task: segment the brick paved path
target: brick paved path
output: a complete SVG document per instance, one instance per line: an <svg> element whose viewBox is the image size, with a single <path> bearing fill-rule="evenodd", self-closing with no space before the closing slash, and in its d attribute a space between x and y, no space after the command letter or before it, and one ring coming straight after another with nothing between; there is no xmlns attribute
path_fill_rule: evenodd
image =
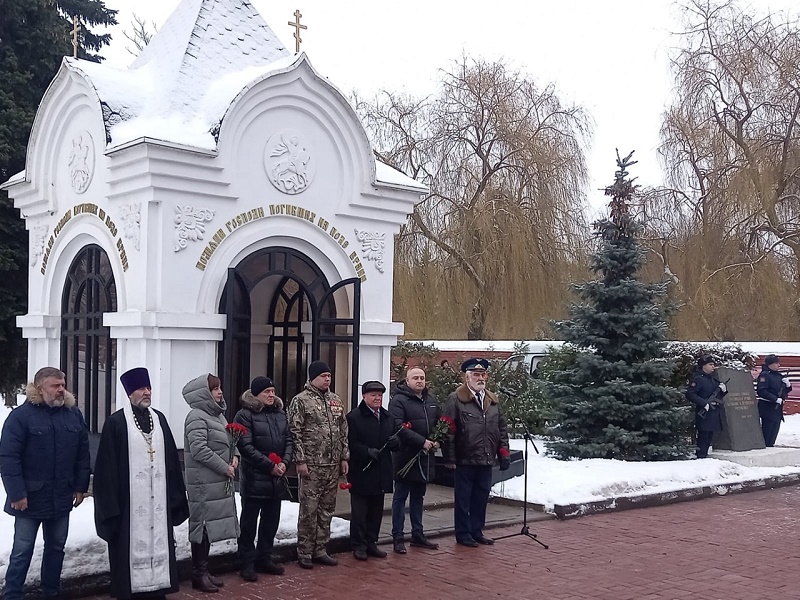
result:
<svg viewBox="0 0 800 600"><path fill-rule="evenodd" d="M348 599L411 598L436 600L501 598L563 600L658 600L690 598L694 600L788 600L800 598L800 526L797 518L800 507L800 486L582 518L564 522L550 521L535 523L532 528L550 547L549 551L520 536L498 542L495 546L472 549L455 545L452 537L438 538L442 550L435 552L411 549L406 556L390 554L389 559L359 563L348 554L341 554L339 567L318 567L306 572L289 563L284 577L261 576L257 584L244 584L234 573L224 577L227 586L218 594L209 595L191 591L188 582L182 584L184 592L169 597L174 600L235 598L296 600L305 599ZM492 530L494 537L515 530Z"/></svg>

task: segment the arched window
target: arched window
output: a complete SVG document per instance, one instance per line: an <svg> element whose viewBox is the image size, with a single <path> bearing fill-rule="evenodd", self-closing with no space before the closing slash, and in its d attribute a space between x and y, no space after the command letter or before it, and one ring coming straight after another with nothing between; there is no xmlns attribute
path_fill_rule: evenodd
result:
<svg viewBox="0 0 800 600"><path fill-rule="evenodd" d="M116 361L116 341L111 338L109 328L103 326L103 313L117 311L116 287L109 259L104 250L95 244L83 248L71 264L65 284L62 299L61 356L61 367L66 375L67 389L74 393L91 433L100 433L105 420L115 409Z"/></svg>

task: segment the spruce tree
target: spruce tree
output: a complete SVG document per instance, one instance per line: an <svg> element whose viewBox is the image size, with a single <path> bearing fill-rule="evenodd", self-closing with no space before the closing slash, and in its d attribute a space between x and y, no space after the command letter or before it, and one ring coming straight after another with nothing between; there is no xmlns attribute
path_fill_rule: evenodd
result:
<svg viewBox="0 0 800 600"><path fill-rule="evenodd" d="M665 385L674 367L663 358L667 328L658 300L666 294L666 284L645 284L636 277L647 258L638 238L641 228L629 211L637 189L628 176L628 168L634 164L632 153L623 159L618 156L614 184L605 189L605 194L611 197L609 217L593 224L600 247L591 259L590 268L599 276L596 280L573 286L584 303L570 306L571 319L553 324L564 340L580 349L573 365L552 374L545 390L551 408L549 433L555 437L547 452L558 458L614 458L626 460L664 460L684 458L688 451L688 440L684 438L688 416L679 391Z"/></svg>
<svg viewBox="0 0 800 600"><path fill-rule="evenodd" d="M25 168L26 148L38 105L47 87L57 71L65 55L72 55L71 31L73 16L78 16L81 25L79 58L101 60L96 53L110 41L110 34L97 35L91 27L116 24L115 11L107 9L102 0L0 0L0 115L0 182L4 182L11 176ZM16 324L16 316L27 312L27 280L28 238L23 221L4 190L0 195L0 321L0 392L13 402L13 395L26 379L26 345Z"/></svg>

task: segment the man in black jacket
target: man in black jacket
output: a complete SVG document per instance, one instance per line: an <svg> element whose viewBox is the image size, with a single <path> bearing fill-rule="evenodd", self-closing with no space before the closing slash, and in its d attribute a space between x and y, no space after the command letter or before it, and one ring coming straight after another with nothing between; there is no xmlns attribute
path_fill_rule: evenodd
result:
<svg viewBox="0 0 800 600"><path fill-rule="evenodd" d="M695 405L695 425L697 433L697 447L696 454L697 458L707 458L714 432L723 430L721 407L721 400L727 393L727 388L725 384L719 381L715 373L715 362L712 356L707 355L699 358L697 370L686 392L686 398Z"/></svg>
<svg viewBox="0 0 800 600"><path fill-rule="evenodd" d="M450 434L443 450L447 468L455 469L454 512L455 536L458 544L476 548L479 544L490 545L495 541L484 536L483 531L492 477L492 470L495 460L499 460L501 471L510 468L507 423L496 396L486 388L489 364L487 360L480 358L473 358L462 363L461 370L464 374L464 383L449 396L443 414L455 423L455 431Z"/></svg>
<svg viewBox="0 0 800 600"><path fill-rule="evenodd" d="M400 432L400 448L393 454L395 477L395 488L392 504L392 532L395 553L406 554L404 539L405 503L410 494L409 507L411 526L411 546L430 549L438 549L438 544L431 542L425 537L422 523L424 498L427 484L434 476L435 464L434 452L439 447L429 437L441 415L441 411L436 398L426 387L426 374L422 368L414 367L407 370L405 380L397 384L395 393L389 405L388 411L399 423L410 423L411 427ZM397 472L423 449L428 452L403 478Z"/></svg>
<svg viewBox="0 0 800 600"><path fill-rule="evenodd" d="M370 557L385 558L387 554L376 546L382 520L385 492L392 492L392 465L389 451L398 445L394 434L398 431L399 425L382 406L383 393L387 390L379 381L367 381L362 386L362 402L347 414L348 430L348 444L350 451L350 467L347 476L350 483L351 507L350 534L354 557L358 560L366 560Z"/></svg>

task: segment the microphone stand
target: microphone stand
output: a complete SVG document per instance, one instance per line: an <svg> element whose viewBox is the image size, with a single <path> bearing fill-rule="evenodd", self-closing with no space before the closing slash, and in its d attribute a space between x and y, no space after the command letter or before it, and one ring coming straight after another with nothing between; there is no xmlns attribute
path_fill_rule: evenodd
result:
<svg viewBox="0 0 800 600"><path fill-rule="evenodd" d="M520 536L524 536L529 538L536 542L544 548L549 549L548 545L539 540L537 534L531 532L527 522L527 514L528 504L527 500L528 484L528 441L532 445L537 454L540 454L524 421L520 419L518 422L522 425L523 431L523 436L525 441L524 456L524 489L523 512L523 524L520 532L506 535L495 538L495 540L500 540Z"/></svg>

